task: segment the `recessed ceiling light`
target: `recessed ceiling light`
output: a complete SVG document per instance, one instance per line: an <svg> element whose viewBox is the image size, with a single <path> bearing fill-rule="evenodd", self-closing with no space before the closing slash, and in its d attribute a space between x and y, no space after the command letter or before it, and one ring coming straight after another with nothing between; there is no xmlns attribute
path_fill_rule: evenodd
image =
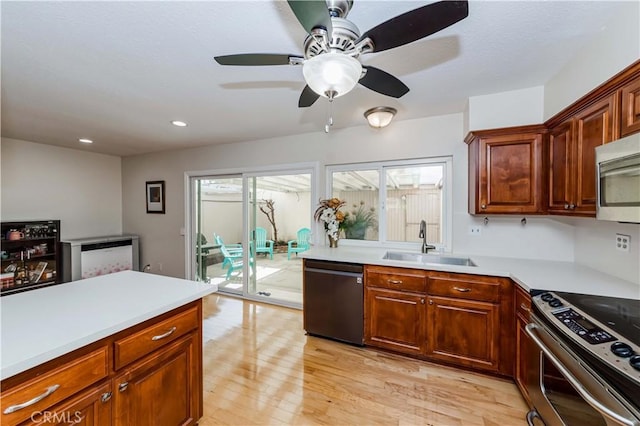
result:
<svg viewBox="0 0 640 426"><path fill-rule="evenodd" d="M79 142L87 144L91 144L94 142L90 139L85 138L81 138L80 137Z"/></svg>
<svg viewBox="0 0 640 426"><path fill-rule="evenodd" d="M175 126L182 127L186 127L187 125L187 123L182 121L176 120L171 121L171 123Z"/></svg>

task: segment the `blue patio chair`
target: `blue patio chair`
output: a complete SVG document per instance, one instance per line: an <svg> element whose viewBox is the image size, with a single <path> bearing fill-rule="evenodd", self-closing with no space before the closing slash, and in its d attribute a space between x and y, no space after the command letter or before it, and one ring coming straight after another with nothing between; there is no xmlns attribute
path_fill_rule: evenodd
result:
<svg viewBox="0 0 640 426"><path fill-rule="evenodd" d="M234 263L240 261L239 267L242 268L242 263L243 253L242 246L238 244L225 244L221 237L217 234L215 237L216 244L218 244L223 255L224 259L222 264L222 268L229 267L232 271ZM230 275L230 273L227 274Z"/></svg>
<svg viewBox="0 0 640 426"><path fill-rule="evenodd" d="M291 252L296 254L310 249L310 244L311 230L308 228L301 228L297 233L297 239L288 241L288 245L287 256L289 261L291 257Z"/></svg>
<svg viewBox="0 0 640 426"><path fill-rule="evenodd" d="M267 239L267 230L261 227L256 227L255 231L256 251L255 249L256 254L259 253L267 253L270 255L270 259L273 259L273 253L274 241Z"/></svg>

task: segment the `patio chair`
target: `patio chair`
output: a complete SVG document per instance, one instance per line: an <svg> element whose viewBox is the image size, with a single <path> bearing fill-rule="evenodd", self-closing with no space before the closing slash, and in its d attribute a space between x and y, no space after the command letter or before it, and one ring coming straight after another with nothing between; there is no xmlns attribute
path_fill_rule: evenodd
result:
<svg viewBox="0 0 640 426"><path fill-rule="evenodd" d="M239 267L242 268L242 264L243 252L241 244L231 244L229 245L225 244L221 237L217 234L215 237L216 244L218 244L223 255L224 259L222 265L223 268L228 267L232 271L234 263L240 261ZM227 274L230 275L230 273Z"/></svg>
<svg viewBox="0 0 640 426"><path fill-rule="evenodd" d="M256 227L255 231L256 251L255 249L256 254L259 253L267 253L270 255L270 259L273 259L273 253L274 241L267 239L267 230L261 227Z"/></svg>
<svg viewBox="0 0 640 426"><path fill-rule="evenodd" d="M310 244L311 230L308 228L301 228L297 233L297 239L288 241L287 257L289 261L291 257L291 252L296 254L310 249Z"/></svg>

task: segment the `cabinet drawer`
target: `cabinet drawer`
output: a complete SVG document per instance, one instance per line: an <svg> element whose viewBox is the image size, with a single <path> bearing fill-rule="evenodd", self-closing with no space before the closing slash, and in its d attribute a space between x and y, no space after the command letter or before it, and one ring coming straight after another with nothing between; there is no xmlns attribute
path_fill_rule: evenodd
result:
<svg viewBox="0 0 640 426"><path fill-rule="evenodd" d="M426 273L421 270L401 269L378 267L367 267L366 272L366 285L370 287L378 287L391 289L424 293L426 289Z"/></svg>
<svg viewBox="0 0 640 426"><path fill-rule="evenodd" d="M530 315L531 307L531 299L530 294L516 285L515 298L515 305L516 313L523 318L528 320Z"/></svg>
<svg viewBox="0 0 640 426"><path fill-rule="evenodd" d="M500 298L500 280L492 277L487 277L462 274L432 273L429 277L427 287L427 291L430 295L450 297L491 302L499 302Z"/></svg>
<svg viewBox="0 0 640 426"><path fill-rule="evenodd" d="M117 370L181 336L190 331L198 327L198 313L197 308L193 308L177 314L169 318L153 324L144 329L124 338L118 340L114 343L115 369Z"/></svg>
<svg viewBox="0 0 640 426"><path fill-rule="evenodd" d="M0 423L4 425L14 425L29 419L34 412L43 412L55 404L80 391L94 383L108 376L108 349L106 346L45 372L37 377L24 383L13 389L2 393Z"/></svg>

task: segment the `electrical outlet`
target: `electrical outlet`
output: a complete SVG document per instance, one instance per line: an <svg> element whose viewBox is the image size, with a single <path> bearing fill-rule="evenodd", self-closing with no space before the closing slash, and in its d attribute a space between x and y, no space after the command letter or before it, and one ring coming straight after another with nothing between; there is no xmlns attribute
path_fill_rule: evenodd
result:
<svg viewBox="0 0 640 426"><path fill-rule="evenodd" d="M630 240L630 236L628 235L620 234L616 234L616 249L620 251L627 252L629 252Z"/></svg>
<svg viewBox="0 0 640 426"><path fill-rule="evenodd" d="M480 236L482 231L480 226L469 226L469 227L468 231L469 235L478 236Z"/></svg>

